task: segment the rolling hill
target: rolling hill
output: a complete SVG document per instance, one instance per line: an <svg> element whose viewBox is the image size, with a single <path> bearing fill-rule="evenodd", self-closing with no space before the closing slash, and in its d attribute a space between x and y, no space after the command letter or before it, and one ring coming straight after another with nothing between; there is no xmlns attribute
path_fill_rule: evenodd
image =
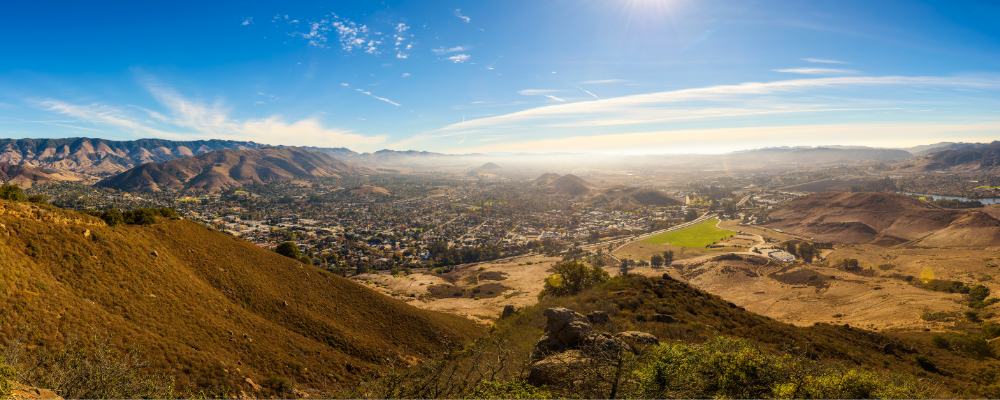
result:
<svg viewBox="0 0 1000 400"><path fill-rule="evenodd" d="M492 162L488 162L481 166L466 173L467 176L479 178L490 178L497 177L499 173L504 171L504 169L498 165Z"/></svg>
<svg viewBox="0 0 1000 400"><path fill-rule="evenodd" d="M658 190L652 189L629 187L618 185L600 191L598 195L594 196L590 201L594 203L606 204L615 207L622 207L630 205L659 206L664 207L684 204L683 200L676 198Z"/></svg>
<svg viewBox="0 0 1000 400"><path fill-rule="evenodd" d="M247 150L223 150L166 162L145 164L101 181L96 185L115 189L154 192L166 190L196 190L214 192L254 182L261 182L301 180L311 180L323 177L339 177L344 175L371 173L369 169L346 164L328 155L290 147Z"/></svg>
<svg viewBox="0 0 1000 400"><path fill-rule="evenodd" d="M572 174L568 174L561 176L554 173L547 173L536 179L534 183L539 186L543 186L548 194L571 196L585 196L591 194L597 188L588 182Z"/></svg>
<svg viewBox="0 0 1000 400"><path fill-rule="evenodd" d="M34 167L27 165L17 165L4 162L0 162L0 181L12 184L16 184L23 188L27 188L39 183L45 183L53 181L77 181L85 179L81 175L70 172L63 171L61 172L39 167Z"/></svg>
<svg viewBox="0 0 1000 400"><path fill-rule="evenodd" d="M1 339L4 343L25 333L31 338L31 349L57 351L68 338L79 335L88 344L95 332L110 338L117 349L141 348L153 371L175 376L177 388L211 389L223 386L255 393L245 379L264 384L275 377L292 380L301 389L331 390L348 385L387 363L408 362L480 334L481 328L460 317L418 309L335 275L186 220L161 218L155 225L107 227L101 219L44 205L0 201L0 273Z"/></svg>
<svg viewBox="0 0 1000 400"><path fill-rule="evenodd" d="M948 246L992 246L1000 244L1000 222L986 214L979 211L947 210L904 195L889 193L853 193L823 192L800 197L771 212L770 219L765 225L799 235L837 243L871 243L891 245L912 241L917 245L933 247Z"/></svg>

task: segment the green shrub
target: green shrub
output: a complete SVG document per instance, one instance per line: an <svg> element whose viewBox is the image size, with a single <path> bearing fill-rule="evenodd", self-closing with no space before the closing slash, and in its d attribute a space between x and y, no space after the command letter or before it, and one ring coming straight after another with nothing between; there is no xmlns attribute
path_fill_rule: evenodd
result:
<svg viewBox="0 0 1000 400"><path fill-rule="evenodd" d="M981 285L976 286L971 288L968 293L970 297L974 300L979 301L984 301L990 294L990 289L985 286Z"/></svg>
<svg viewBox="0 0 1000 400"><path fill-rule="evenodd" d="M290 393L292 390L293 386L290 380L284 377L278 376L270 376L265 382L270 388L279 394Z"/></svg>
<svg viewBox="0 0 1000 400"><path fill-rule="evenodd" d="M117 226L125 223L125 219L122 213L116 209L112 208L103 212L100 216L109 226Z"/></svg>
<svg viewBox="0 0 1000 400"><path fill-rule="evenodd" d="M297 245L294 242L288 241L282 243L277 246L274 251L279 254L289 258L298 259L302 257Z"/></svg>
<svg viewBox="0 0 1000 400"><path fill-rule="evenodd" d="M653 361L637 374L643 391L637 395L642 398L908 398L926 397L929 391L925 386L905 376L886 375L868 371L824 366L812 360L785 355L772 355L764 352L747 340L740 340L717 337L700 345L689 345L670 343L661 344L654 350Z"/></svg>
<svg viewBox="0 0 1000 400"><path fill-rule="evenodd" d="M947 338L941 335L935 335L930 340L931 344L937 347L942 349L946 349L950 348L950 343Z"/></svg>
<svg viewBox="0 0 1000 400"><path fill-rule="evenodd" d="M802 383L784 383L776 386L772 393L773 398L801 398L824 399L850 398L859 399L881 399L914 398L914 394L923 392L919 385L911 379L899 375L885 376L869 371L850 369L844 372L830 373L817 376L806 376Z"/></svg>
<svg viewBox="0 0 1000 400"><path fill-rule="evenodd" d="M13 389L13 380L17 374L17 370L13 367L8 365L2 360L0 360L0 398L6 399L11 397L11 393Z"/></svg>
<svg viewBox="0 0 1000 400"><path fill-rule="evenodd" d="M158 213L151 209L135 209L137 210L127 211L123 214L125 223L132 225L151 225L157 223L156 217Z"/></svg>
<svg viewBox="0 0 1000 400"><path fill-rule="evenodd" d="M469 393L468 398L479 399L551 399L552 395L542 388L537 388L520 378L515 378L508 381L482 381Z"/></svg>
<svg viewBox="0 0 1000 400"><path fill-rule="evenodd" d="M921 355L916 355L915 360L919 366L925 370L932 372L937 372L937 368L935 364L928 357Z"/></svg>
<svg viewBox="0 0 1000 400"><path fill-rule="evenodd" d="M0 199L5 200L17 202L24 202L28 201L28 197L19 186L15 184L11 185L7 184L3 184L0 188Z"/></svg>

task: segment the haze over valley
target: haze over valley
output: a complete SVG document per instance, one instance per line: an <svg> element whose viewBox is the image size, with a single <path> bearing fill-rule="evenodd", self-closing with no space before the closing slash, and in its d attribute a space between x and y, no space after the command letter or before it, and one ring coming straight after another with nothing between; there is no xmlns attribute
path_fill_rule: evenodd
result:
<svg viewBox="0 0 1000 400"><path fill-rule="evenodd" d="M629 0L585 2L271 2L17 3L0 15L0 88L0 379L0 398L478 398L1000 398L1000 74L1000 10L995 3L892 0L873 2Z"/></svg>

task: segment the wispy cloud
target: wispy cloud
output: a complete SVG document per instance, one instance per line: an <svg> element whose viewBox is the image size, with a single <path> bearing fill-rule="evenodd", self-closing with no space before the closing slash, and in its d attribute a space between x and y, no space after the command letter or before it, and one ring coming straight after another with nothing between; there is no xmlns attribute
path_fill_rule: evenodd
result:
<svg viewBox="0 0 1000 400"><path fill-rule="evenodd" d="M365 148L385 142L387 136L367 136L338 129L324 127L318 120L311 118L288 122L278 114L262 118L238 119L231 117L228 109L222 101L218 100L211 104L189 99L181 95L174 89L147 76L141 78L140 82L167 112L158 114L164 119L154 123L126 107L121 108L99 103L75 104L55 99L49 99L38 102L39 106L49 111L78 118L101 127L116 128L138 137L155 137L179 140L208 139L250 140L263 143L294 145L311 145L325 147L338 147Z"/></svg>
<svg viewBox="0 0 1000 400"><path fill-rule="evenodd" d="M574 85L574 87L575 87L594 97L596 99L600 100L600 98L589 91L586 90L581 88L578 86Z"/></svg>
<svg viewBox="0 0 1000 400"><path fill-rule="evenodd" d="M403 73L402 76L403 78L411 76L411 74L407 73Z"/></svg>
<svg viewBox="0 0 1000 400"><path fill-rule="evenodd" d="M558 98L552 95L544 95L544 96L557 101L561 102L565 102L565 100L563 99Z"/></svg>
<svg viewBox="0 0 1000 400"><path fill-rule="evenodd" d="M459 9L455 9L454 11L454 15L459 18L463 20L467 23L471 22L470 18L461 14L461 10Z"/></svg>
<svg viewBox="0 0 1000 400"><path fill-rule="evenodd" d="M470 56L466 54L458 54L453 56L445 58L445 60L449 60L454 62L455 63L463 63L468 60Z"/></svg>
<svg viewBox="0 0 1000 400"><path fill-rule="evenodd" d="M620 79L607 79L605 80L594 80L579 82L579 84L598 84L615 83L624 82L624 80Z"/></svg>
<svg viewBox="0 0 1000 400"><path fill-rule="evenodd" d="M249 17L242 20L241 25L246 26L247 26L253 23L253 17Z"/></svg>
<svg viewBox="0 0 1000 400"><path fill-rule="evenodd" d="M449 53L469 51L472 47L470 46L459 46L448 48L443 46L436 49L431 49L431 51L438 55L441 55Z"/></svg>
<svg viewBox="0 0 1000 400"><path fill-rule="evenodd" d="M537 89L525 89L527 90L522 90L517 93L524 95L545 95L554 93L565 92L565 90L559 90Z"/></svg>
<svg viewBox="0 0 1000 400"><path fill-rule="evenodd" d="M774 72L793 73L811 75L828 75L851 74L856 74L860 72L855 70L839 69L815 68L792 68L790 69L775 69Z"/></svg>
<svg viewBox="0 0 1000 400"><path fill-rule="evenodd" d="M391 104L396 106L400 106L401 105L388 99L382 97L376 96L367 91L363 91L362 89L354 89L357 91L366 95L370 96L374 98Z"/></svg>
<svg viewBox="0 0 1000 400"><path fill-rule="evenodd" d="M101 130L76 126L70 125L61 124L53 123L47 123L45 124L56 126L71 128L90 131L99 132L106 132Z"/></svg>
<svg viewBox="0 0 1000 400"><path fill-rule="evenodd" d="M751 144L746 138L753 138L753 143L788 143L791 139L801 143L801 138L811 138L817 143L803 143L807 145L822 145L831 137L872 146L898 146L901 140L914 139L925 142L938 139L942 133L957 134L972 138L990 137L990 133L1000 129L1000 122L985 123L899 124L850 124L771 126L646 131L642 132L551 138L492 144L477 147L463 148L463 152L550 152L554 149L565 152L608 152L675 153L684 148L702 148L717 153L736 150ZM719 143L733 143L736 147L730 148L722 147ZM636 144L641 144L641 150L636 151Z"/></svg>
<svg viewBox="0 0 1000 400"><path fill-rule="evenodd" d="M714 102L718 103L733 102L745 102L777 94L787 94L853 87L892 86L939 87L953 87L957 89L994 89L1000 87L1000 80L992 79L953 77L911 77L889 76L885 77L839 77L786 80L762 83L752 82L735 85L722 85L626 96L590 101L544 106L492 117L465 121L466 128L485 129L491 127L504 127L541 120L551 124L562 120L578 123L597 120L616 119L626 122L662 118L665 111L676 110L680 103ZM556 93L550 90L529 89L518 93L530 95L546 95ZM442 131L462 129L458 124L441 127ZM831 108L850 108L846 107L826 107Z"/></svg>
<svg viewBox="0 0 1000 400"><path fill-rule="evenodd" d="M815 63L840 64L850 64L850 63L842 61L832 60L827 59L809 58L805 58L800 60L805 61Z"/></svg>

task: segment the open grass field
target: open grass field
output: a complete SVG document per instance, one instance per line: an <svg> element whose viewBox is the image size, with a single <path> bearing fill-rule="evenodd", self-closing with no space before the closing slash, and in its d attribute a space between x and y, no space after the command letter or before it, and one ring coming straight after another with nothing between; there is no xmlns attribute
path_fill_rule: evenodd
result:
<svg viewBox="0 0 1000 400"><path fill-rule="evenodd" d="M673 246L682 247L703 248L711 244L734 234L734 232L717 228L718 219L714 219L690 227L656 236L643 240L644 243L657 244L669 244Z"/></svg>

